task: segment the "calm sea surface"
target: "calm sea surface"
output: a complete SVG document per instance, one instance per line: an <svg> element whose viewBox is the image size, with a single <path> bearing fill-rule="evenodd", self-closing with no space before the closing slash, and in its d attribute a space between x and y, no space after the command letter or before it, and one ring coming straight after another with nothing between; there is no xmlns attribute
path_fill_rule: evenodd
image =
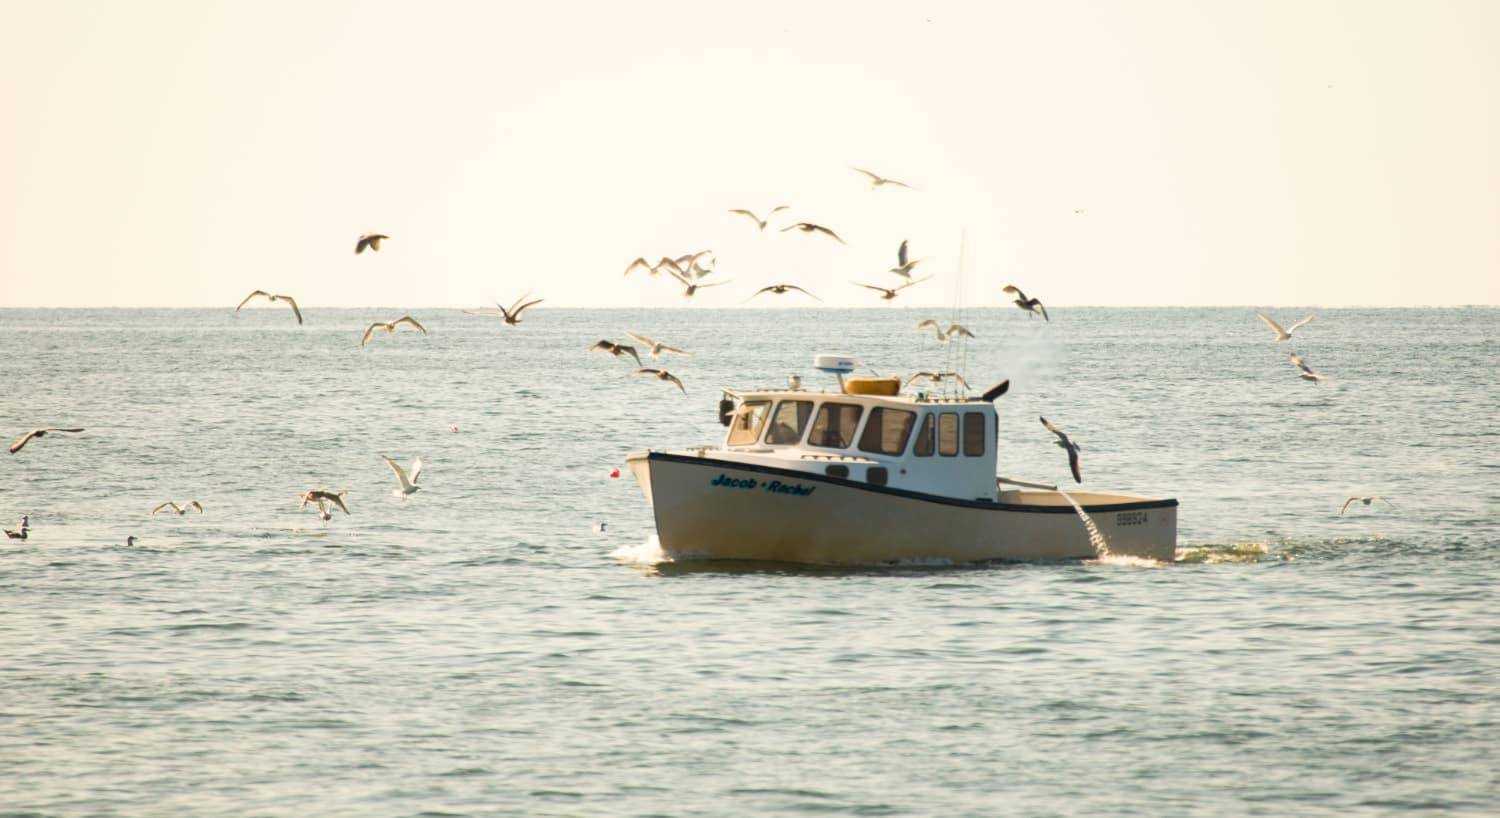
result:
<svg viewBox="0 0 1500 818"><path fill-rule="evenodd" d="M31 540L0 542L0 816L859 815L1497 815L1500 797L1500 310L1325 310L1290 343L1276 344L1251 309L1057 309L1049 325L1013 309L970 310L967 373L977 388L1009 376L1014 388L1002 401L1002 474L1050 482L1066 477L1066 459L1037 421L1043 413L1082 442L1084 485L1180 498L1180 562L1160 567L1099 563L810 569L651 562L652 517L631 477L608 478L628 450L716 443L719 388L780 384L795 371L816 387L813 352L851 352L882 374L942 366L945 352L912 326L926 311L579 311L534 309L519 329L452 311L416 312L432 331L357 342L364 326L401 310L309 310L300 329L288 311L0 311L0 432L8 442L36 425L84 425L85 435L48 437L0 459L0 522L31 515ZM587 346L635 330L696 353L666 364L687 383L687 395ZM296 503L312 487L346 490L352 514L324 523ZM426 461L421 492L403 502L378 454ZM1302 383L1286 357L1293 348L1332 381ZM201 500L208 513L149 515L167 500ZM1351 494L1384 494L1393 504L1338 510Z"/></svg>

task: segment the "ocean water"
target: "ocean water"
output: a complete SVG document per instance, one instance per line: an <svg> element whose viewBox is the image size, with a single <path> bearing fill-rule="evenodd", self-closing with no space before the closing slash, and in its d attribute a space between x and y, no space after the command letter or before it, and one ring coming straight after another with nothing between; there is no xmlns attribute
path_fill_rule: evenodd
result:
<svg viewBox="0 0 1500 818"><path fill-rule="evenodd" d="M1049 324L1012 309L970 310L963 319L979 336L959 359L976 388L1009 376L1014 387L1001 401L1004 475L1051 482L1066 478L1067 460L1036 419L1042 414L1081 441L1084 487L1178 497L1181 559L1172 565L1102 562L830 569L651 561L652 517L631 477L609 478L628 450L716 443L719 388L779 384L792 372L816 387L813 352L852 352L881 374L942 366L951 353L911 326L934 313L899 309L775 311L532 310L519 328L453 311L417 311L432 332L357 341L364 326L401 310L308 310L306 327L278 308L249 311L0 311L0 430L9 440L38 425L83 425L86 434L45 438L0 459L0 521L31 515L31 539L0 542L0 816L829 815L1497 815L1500 805L1500 310L1328 310L1281 345L1248 309L1056 309ZM666 365L685 380L687 395L587 346L633 329L695 353ZM351 513L325 523L296 507L301 491L346 490ZM425 460L421 493L402 501L379 455ZM1288 350L1332 378L1318 385L1297 380ZM201 500L207 513L149 515L167 500ZM1337 513L1352 494L1382 494L1393 502Z"/></svg>

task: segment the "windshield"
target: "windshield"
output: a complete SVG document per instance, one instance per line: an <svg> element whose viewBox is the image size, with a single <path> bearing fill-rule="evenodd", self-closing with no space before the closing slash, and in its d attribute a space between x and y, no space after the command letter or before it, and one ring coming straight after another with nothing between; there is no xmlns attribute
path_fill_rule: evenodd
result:
<svg viewBox="0 0 1500 818"><path fill-rule="evenodd" d="M766 433L766 443L770 445L793 445L799 442L804 428L811 413L813 405L812 401L786 400L778 405L772 418L770 430Z"/></svg>
<svg viewBox="0 0 1500 818"><path fill-rule="evenodd" d="M831 448L846 448L853 442L854 434L864 408L856 404L832 403L824 403L820 408L814 421L808 439L808 445Z"/></svg>
<svg viewBox="0 0 1500 818"><path fill-rule="evenodd" d="M758 440L766 419L769 414L770 401L745 401L736 411L733 416L727 442L728 446L740 446L753 444Z"/></svg>

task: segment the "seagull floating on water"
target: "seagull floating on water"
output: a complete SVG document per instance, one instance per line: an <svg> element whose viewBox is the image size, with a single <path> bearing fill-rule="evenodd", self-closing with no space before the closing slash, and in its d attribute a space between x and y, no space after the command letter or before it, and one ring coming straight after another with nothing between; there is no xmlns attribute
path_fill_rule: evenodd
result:
<svg viewBox="0 0 1500 818"><path fill-rule="evenodd" d="M1359 502L1366 506L1371 505L1373 501L1379 500L1393 506L1395 505L1381 496L1358 497L1349 497L1344 504L1340 512L1340 516L1344 515L1350 505L1356 502Z"/></svg>
<svg viewBox="0 0 1500 818"><path fill-rule="evenodd" d="M255 290L247 296L236 308L236 313L253 299L257 297L265 297L272 303L280 302L284 301L291 307L297 319L299 325L303 324L303 319L296 301L290 295L274 295L262 290Z"/></svg>
<svg viewBox="0 0 1500 818"><path fill-rule="evenodd" d="M650 375L662 381L674 383L678 386L681 391L685 394L685 388L682 382L679 378L668 371L650 368L643 368L636 371L633 375Z"/></svg>
<svg viewBox="0 0 1500 818"><path fill-rule="evenodd" d="M798 286L789 284L774 284L763 288L751 296L752 299L760 294L769 292L773 294L781 295L790 290L794 290L820 301L822 300L813 294Z"/></svg>
<svg viewBox="0 0 1500 818"><path fill-rule="evenodd" d="M360 235L357 241L355 249L355 254L361 254L367 249L379 252L381 241L390 238L384 234L372 233Z"/></svg>
<svg viewBox="0 0 1500 818"><path fill-rule="evenodd" d="M858 282L850 282L856 285L862 287L882 293L881 297L885 300L891 300L895 298L899 292L918 283L928 280L932 276L929 276L919 279L910 280L905 283L894 288L888 288L865 284Z"/></svg>
<svg viewBox="0 0 1500 818"><path fill-rule="evenodd" d="M35 429L26 433L9 447L9 453L14 454L18 452L30 441L34 438L44 438L47 434L56 432L69 433L80 433L86 430L82 428L65 428L49 427L43 428Z"/></svg>
<svg viewBox="0 0 1500 818"><path fill-rule="evenodd" d="M764 219L758 217L751 211L744 209L732 209L727 212L734 214L740 214L752 220L757 226L762 233L767 227L770 217L779 211L789 209L785 205L775 207L769 211Z"/></svg>
<svg viewBox="0 0 1500 818"><path fill-rule="evenodd" d="M128 547L133 547L137 540L136 536L128 535L125 544Z"/></svg>
<svg viewBox="0 0 1500 818"><path fill-rule="evenodd" d="M868 177L871 182L872 190L887 185L891 185L911 189L911 185L889 178L883 177L870 171L857 167L853 167L852 169Z"/></svg>
<svg viewBox="0 0 1500 818"><path fill-rule="evenodd" d="M365 347L375 331L381 330L389 334L394 334L400 325L409 325L424 335L429 334L424 326L409 314L390 322L374 322L365 331L360 342L360 348Z"/></svg>
<svg viewBox="0 0 1500 818"><path fill-rule="evenodd" d="M805 233L822 233L832 238L842 244L847 243L831 229L817 224L804 222L800 222L795 224L782 228L780 232L787 232L794 229L800 230Z"/></svg>
<svg viewBox="0 0 1500 818"><path fill-rule="evenodd" d="M416 485L423 467L420 456L413 461L409 477L397 461L384 455L378 455L392 470L399 482L400 486L392 492L394 496L404 498L418 491L420 487Z"/></svg>
<svg viewBox="0 0 1500 818"><path fill-rule="evenodd" d="M1081 477L1078 452L1080 447L1059 429L1043 417L1039 419L1046 429L1058 437L1056 444L1067 451L1069 460L1069 466L1076 483L1081 483Z"/></svg>
<svg viewBox="0 0 1500 818"><path fill-rule="evenodd" d="M1304 380L1316 382L1327 379L1326 375L1316 372L1309 367L1297 353L1294 352L1290 354L1290 360L1300 371L1298 377Z"/></svg>
<svg viewBox="0 0 1500 818"><path fill-rule="evenodd" d="M514 326L522 322L521 314L524 310L543 301L543 299L536 299L528 302L522 303L529 295L529 293L516 300L508 310L502 305L497 303L497 311L486 308L474 310L464 310L465 314L495 317L500 317L505 324Z"/></svg>
<svg viewBox="0 0 1500 818"><path fill-rule="evenodd" d="M1028 318L1034 316L1039 310L1045 320L1050 322L1050 318L1040 300L1035 298L1029 298L1018 288L1013 285L1007 285L1001 292L1013 294L1018 297L1012 302L1019 308L1028 312Z"/></svg>
<svg viewBox="0 0 1500 818"><path fill-rule="evenodd" d="M10 539L27 540L29 536L29 515L23 515L17 530L4 529L5 536Z"/></svg>
<svg viewBox="0 0 1500 818"><path fill-rule="evenodd" d="M692 354L678 348L672 347L643 335L633 332L627 332L628 335L647 347L649 352L653 358L658 357L664 353L670 353L685 356Z"/></svg>
<svg viewBox="0 0 1500 818"><path fill-rule="evenodd" d="M976 337L970 330L956 323L950 323L946 329L941 329L939 323L933 319L927 319L914 326L919 329L931 328L934 332L937 340L942 343L946 343L954 336L961 335L972 339Z"/></svg>
<svg viewBox="0 0 1500 818"><path fill-rule="evenodd" d="M1276 335L1276 341L1280 342L1289 340L1297 329L1314 320L1316 316L1310 315L1295 323L1289 328L1285 329L1278 323L1264 314L1258 313L1256 315L1267 324L1273 331Z"/></svg>
<svg viewBox="0 0 1500 818"><path fill-rule="evenodd" d="M613 356L618 358L626 354L634 358L638 366L642 364L637 350L632 346L621 344L611 342L607 340L600 340L590 347L589 351L601 350L607 352Z"/></svg>
<svg viewBox="0 0 1500 818"><path fill-rule="evenodd" d="M189 509L196 509L201 515L204 511L203 506L196 500L192 500L183 506L178 506L175 502L169 501L162 503L151 511L152 517L164 509L169 508L180 516L185 515Z"/></svg>

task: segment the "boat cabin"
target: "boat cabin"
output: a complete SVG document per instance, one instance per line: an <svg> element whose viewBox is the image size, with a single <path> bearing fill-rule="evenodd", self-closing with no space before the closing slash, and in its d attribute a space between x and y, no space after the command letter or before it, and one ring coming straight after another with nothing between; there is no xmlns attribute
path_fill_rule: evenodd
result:
<svg viewBox="0 0 1500 818"><path fill-rule="evenodd" d="M791 389L734 393L732 402L721 407L721 419L728 427L722 449L714 456L742 462L815 473L858 482L967 500L995 501L997 421L993 404L980 398L950 397L927 392L901 393L900 380L893 378L840 378L840 392Z"/></svg>

